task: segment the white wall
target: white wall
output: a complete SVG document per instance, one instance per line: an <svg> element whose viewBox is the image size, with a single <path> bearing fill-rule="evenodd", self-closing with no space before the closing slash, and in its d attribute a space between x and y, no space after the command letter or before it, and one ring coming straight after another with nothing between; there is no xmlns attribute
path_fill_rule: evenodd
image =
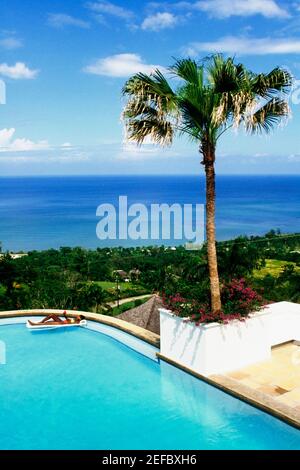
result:
<svg viewBox="0 0 300 470"><path fill-rule="evenodd" d="M268 306L258 313L254 314L244 322L234 321L226 325L216 323L199 326L173 315L169 310L160 309L161 345L161 354L203 375L208 375L235 370L271 358L271 347L280 343L293 340L300 340L300 305L287 302L281 302Z"/></svg>

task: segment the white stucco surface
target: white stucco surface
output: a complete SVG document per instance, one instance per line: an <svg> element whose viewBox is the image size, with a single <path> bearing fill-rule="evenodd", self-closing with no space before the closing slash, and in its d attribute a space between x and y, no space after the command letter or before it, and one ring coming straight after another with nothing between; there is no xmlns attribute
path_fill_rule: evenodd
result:
<svg viewBox="0 0 300 470"><path fill-rule="evenodd" d="M289 302L279 302L268 306L258 313L252 314L245 322L234 321L226 325L215 323L199 326L174 315L169 310L160 309L161 349L161 354L166 357L181 364L190 369L202 375L208 375L222 373L238 369L271 358L271 346L294 340L300 340L300 305Z"/></svg>

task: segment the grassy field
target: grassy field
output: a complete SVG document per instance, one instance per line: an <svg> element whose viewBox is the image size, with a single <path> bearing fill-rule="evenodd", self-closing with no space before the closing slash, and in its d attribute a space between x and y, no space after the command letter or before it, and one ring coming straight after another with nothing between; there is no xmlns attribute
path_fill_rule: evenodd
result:
<svg viewBox="0 0 300 470"><path fill-rule="evenodd" d="M119 298L122 299L146 294L150 294L149 290L145 289L143 286L130 282L120 282L119 285L120 290L119 291ZM99 281L95 283L97 284L110 295L111 299L117 299L116 290L116 283L107 281Z"/></svg>
<svg viewBox="0 0 300 470"><path fill-rule="evenodd" d="M296 267L296 263L285 261L273 259L266 259L266 264L263 268L258 270L254 270L253 274L254 278L259 279L263 279L266 275L270 274L275 277L278 277L283 271L285 266L287 265L291 265L295 267L296 269L300 271L300 267Z"/></svg>

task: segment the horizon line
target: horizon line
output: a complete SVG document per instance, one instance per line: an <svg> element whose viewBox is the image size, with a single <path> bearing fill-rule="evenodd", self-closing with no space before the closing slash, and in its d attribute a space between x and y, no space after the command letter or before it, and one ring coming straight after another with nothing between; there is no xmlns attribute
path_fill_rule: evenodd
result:
<svg viewBox="0 0 300 470"><path fill-rule="evenodd" d="M0 179L9 178L61 178L68 177L66 178L79 177L141 177L164 177L168 178L173 177L205 177L205 173L194 173L162 174L153 173L137 174L133 173L123 174L118 173L114 174L108 173L102 174L100 173L96 174L90 173L92 174L40 174L18 175L10 174L4 175L0 175ZM284 177L288 176L293 177L300 177L300 172L298 173L233 173L216 173L216 177L223 176L235 176L239 177L246 176L255 176L259 177L268 176L280 176Z"/></svg>

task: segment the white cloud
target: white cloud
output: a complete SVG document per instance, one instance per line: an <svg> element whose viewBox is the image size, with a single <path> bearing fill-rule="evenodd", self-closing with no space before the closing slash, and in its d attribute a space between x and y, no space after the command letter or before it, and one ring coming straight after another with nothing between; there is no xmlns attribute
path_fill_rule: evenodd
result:
<svg viewBox="0 0 300 470"><path fill-rule="evenodd" d="M200 11L208 13L211 17L222 18L228 18L232 16L238 16L247 17L255 15L261 15L268 18L287 18L291 16L288 11L279 5L277 0L199 0L194 2L188 1L179 1L174 3L166 2L150 2L147 7L154 9L164 9L167 11L184 10L190 12Z"/></svg>
<svg viewBox="0 0 300 470"><path fill-rule="evenodd" d="M74 149L73 151L60 153L48 156L47 158L47 162L52 163L69 163L82 162L90 160L90 154L87 152Z"/></svg>
<svg viewBox="0 0 300 470"><path fill-rule="evenodd" d="M22 152L40 150L45 150L49 148L49 146L48 141L44 140L42 141L34 142L28 139L24 138L18 138L20 139L16 139L11 142L9 147L9 151L18 152Z"/></svg>
<svg viewBox="0 0 300 470"><path fill-rule="evenodd" d="M151 15L147 16L144 20L141 26L142 29L144 30L159 31L163 29L170 28L174 27L178 22L178 17L171 13L165 12L158 12L158 13Z"/></svg>
<svg viewBox="0 0 300 470"><path fill-rule="evenodd" d="M233 16L246 16L261 15L268 18L272 18L276 17L281 18L286 18L290 16L286 10L282 8L273 0L202 0L194 4L195 8L208 13L213 17L226 18Z"/></svg>
<svg viewBox="0 0 300 470"><path fill-rule="evenodd" d="M271 156L269 155L271 154L264 152L266 153L258 153L260 152L256 153L253 155L253 158L263 158Z"/></svg>
<svg viewBox="0 0 300 470"><path fill-rule="evenodd" d="M48 17L48 24L53 27L58 28L63 28L67 26L73 26L85 29L88 29L91 25L86 21L76 18L66 14L62 14L58 13L60 14L49 14Z"/></svg>
<svg viewBox="0 0 300 470"><path fill-rule="evenodd" d="M168 148L163 148L156 144L152 142L150 138L146 138L142 145L138 145L125 139L122 146L121 151L117 155L117 159L122 160L129 160L127 161L136 160L148 160L155 159L158 157L171 158L180 154Z"/></svg>
<svg viewBox="0 0 300 470"><path fill-rule="evenodd" d="M4 129L0 130L0 152L22 152L40 150L45 150L50 148L48 141L44 140L36 142L30 140L25 138L20 138L14 139L14 137L16 130L14 127L9 129Z"/></svg>
<svg viewBox="0 0 300 470"><path fill-rule="evenodd" d="M79 162L85 162L90 160L90 155L83 152L77 152L65 154L66 153L58 154L50 154L43 152L35 152L33 156L33 154L29 154L29 155L21 153L2 154L0 149L0 164L4 163L13 164L17 164L21 165L26 164L41 164L41 163L45 166L51 164L73 164Z"/></svg>
<svg viewBox="0 0 300 470"><path fill-rule="evenodd" d="M15 139L14 137L16 132L16 128L12 127L9 129L4 129L0 130L0 153L9 152L27 152L31 151L60 150L64 152L68 150L76 151L76 149L70 142L66 142L61 145L57 147L51 146L47 140L40 140L37 142L33 142L32 140L24 138L25 137Z"/></svg>
<svg viewBox="0 0 300 470"><path fill-rule="evenodd" d="M288 161L291 162L300 162L300 155L298 154L292 154L288 156Z"/></svg>
<svg viewBox="0 0 300 470"><path fill-rule="evenodd" d="M5 63L0 64L0 77L2 74L2 76L18 80L19 79L35 79L38 73L38 70L32 70L28 68L25 64L21 62L17 62L14 66L10 66Z"/></svg>
<svg viewBox="0 0 300 470"><path fill-rule="evenodd" d="M87 6L90 10L96 13L105 14L106 14L120 18L125 20L129 20L134 17L134 16L133 12L126 8L116 5L113 3L103 0L105 1L92 2L88 3Z"/></svg>
<svg viewBox="0 0 300 470"><path fill-rule="evenodd" d="M3 148L8 146L15 132L15 129L13 128L9 129L4 129L0 130L0 148Z"/></svg>
<svg viewBox="0 0 300 470"><path fill-rule="evenodd" d="M10 50L16 49L22 47L22 43L20 40L13 37L6 37L8 38L1 39L0 42L0 47L5 49Z"/></svg>
<svg viewBox="0 0 300 470"><path fill-rule="evenodd" d="M111 56L98 60L94 63L88 66L84 70L85 72L91 74L108 76L115 77L127 77L131 75L139 72L148 74L157 68L163 69L158 65L154 65L146 64L142 59L140 55L132 53L125 53Z"/></svg>
<svg viewBox="0 0 300 470"><path fill-rule="evenodd" d="M127 143L125 144L124 144L121 150L117 155L117 158L123 160L138 160L151 158L158 153L158 149L156 148L148 148L145 145L139 146L133 143Z"/></svg>
<svg viewBox="0 0 300 470"><path fill-rule="evenodd" d="M214 52L231 54L250 55L282 54L291 54L300 53L300 39L287 38L283 39L278 39L269 37L267 38L249 38L230 36L228 36L215 41L199 42L191 43L184 51L187 55L196 56L200 53L205 52L209 52L214 53Z"/></svg>

